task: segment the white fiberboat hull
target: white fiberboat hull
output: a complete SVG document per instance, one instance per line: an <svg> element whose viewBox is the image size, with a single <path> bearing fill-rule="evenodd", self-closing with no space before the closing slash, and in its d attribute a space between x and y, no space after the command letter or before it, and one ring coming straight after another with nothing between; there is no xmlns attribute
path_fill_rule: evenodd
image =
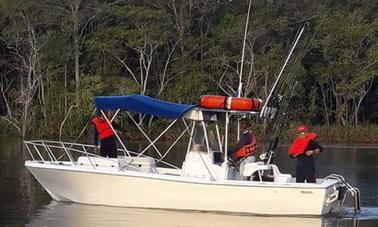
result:
<svg viewBox="0 0 378 227"><path fill-rule="evenodd" d="M327 180L321 184L287 183L240 181L233 180L221 181L198 180L179 176L130 171L91 169L75 166L40 163L33 161L26 161L25 165L51 196L54 200L91 204L132 207L208 211L245 213L275 215L322 215L338 209L340 202L334 198L337 194L337 181L332 179Z"/></svg>

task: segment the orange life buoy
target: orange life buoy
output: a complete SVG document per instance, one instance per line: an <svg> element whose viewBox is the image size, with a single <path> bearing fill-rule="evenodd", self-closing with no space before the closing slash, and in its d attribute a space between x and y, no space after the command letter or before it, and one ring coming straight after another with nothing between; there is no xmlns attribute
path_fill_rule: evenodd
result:
<svg viewBox="0 0 378 227"><path fill-rule="evenodd" d="M253 111L261 111L262 105L262 100L260 99L252 99L253 103Z"/></svg>
<svg viewBox="0 0 378 227"><path fill-rule="evenodd" d="M261 104L262 100L258 99L244 98L233 97L219 96L204 95L200 97L200 107L212 109L223 109L230 110L251 111L260 111L261 109Z"/></svg>

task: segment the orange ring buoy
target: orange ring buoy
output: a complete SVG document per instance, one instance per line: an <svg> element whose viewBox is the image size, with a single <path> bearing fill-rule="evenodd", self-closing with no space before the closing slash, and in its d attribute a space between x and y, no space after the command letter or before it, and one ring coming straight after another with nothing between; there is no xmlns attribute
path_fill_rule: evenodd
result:
<svg viewBox="0 0 378 227"><path fill-rule="evenodd" d="M204 95L200 97L200 101L199 106L204 108L213 109L238 110L241 111L259 111L261 110L261 106L262 100L258 99L244 98L232 97L220 96Z"/></svg>
<svg viewBox="0 0 378 227"><path fill-rule="evenodd" d="M252 110L255 111L261 111L262 107L262 100L260 99L252 98L253 104L253 106Z"/></svg>

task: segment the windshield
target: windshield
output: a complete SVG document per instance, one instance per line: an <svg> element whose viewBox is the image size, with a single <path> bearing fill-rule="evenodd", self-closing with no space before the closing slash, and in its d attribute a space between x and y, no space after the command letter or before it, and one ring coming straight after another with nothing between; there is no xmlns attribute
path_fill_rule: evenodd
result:
<svg viewBox="0 0 378 227"><path fill-rule="evenodd" d="M193 136L192 140L191 149L193 151L207 152L207 147L205 138L205 132L206 132L208 140L210 150L215 151L219 151L220 147L218 141L216 129L215 124L211 123L210 124L206 123L205 122L205 127L204 127L202 122L196 122L194 128Z"/></svg>

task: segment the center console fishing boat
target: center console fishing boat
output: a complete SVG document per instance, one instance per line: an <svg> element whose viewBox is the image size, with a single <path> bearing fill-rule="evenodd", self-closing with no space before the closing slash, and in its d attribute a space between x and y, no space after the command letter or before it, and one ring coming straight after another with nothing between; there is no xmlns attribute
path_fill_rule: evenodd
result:
<svg viewBox="0 0 378 227"><path fill-rule="evenodd" d="M149 143L147 147L139 152L128 150L112 126L122 148L118 150L118 158L106 158L94 154L92 145L41 140L24 141L31 158L24 163L27 168L54 200L88 204L148 208L226 212L272 215L322 215L343 210L345 200L348 195L352 195L356 211L360 211L359 190L349 185L342 176L332 174L324 178L317 179L315 183L297 183L293 175L281 173L276 165L271 163L266 157L261 162L247 158L235 166L227 156L231 123L240 117L261 117L261 101L225 98L222 104L217 96L198 105L187 105L168 102L141 95L130 95L128 96L101 96L95 98L95 106L105 117L105 111L115 111L112 119L106 118L109 124L123 110L133 121L132 113L141 113L164 119L168 126L154 139L145 133L138 123L134 122ZM176 152L186 153L184 162L176 166L164 160L180 140L186 140L187 148ZM166 151L159 150L156 144L173 126L178 126L181 132ZM156 151L155 157L146 155L147 151L152 149ZM268 151L265 156L270 154L274 151Z"/></svg>

